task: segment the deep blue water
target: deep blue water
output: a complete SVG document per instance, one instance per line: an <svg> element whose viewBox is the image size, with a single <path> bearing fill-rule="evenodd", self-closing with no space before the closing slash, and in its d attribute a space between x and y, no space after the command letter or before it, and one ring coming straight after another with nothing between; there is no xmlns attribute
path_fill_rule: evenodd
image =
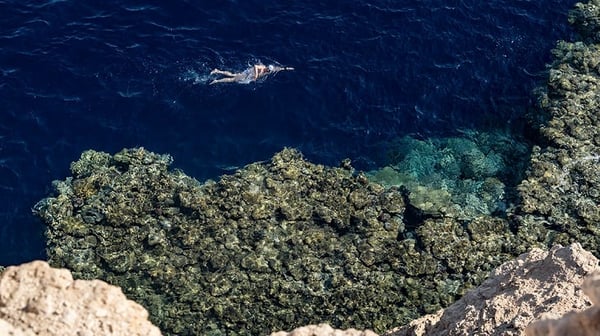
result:
<svg viewBox="0 0 600 336"><path fill-rule="evenodd" d="M349 156L360 169L375 167L379 143L409 133L420 137L450 135L460 130L518 126L524 110L531 105L531 90L544 79L544 69L556 40L571 37L565 16L575 1L464 0L390 1L383 0L326 2L309 0L286 6L279 1L230 0L226 1L4 1L0 1L0 264L13 264L44 257L43 226L31 213L31 206L49 193L51 181L69 176L68 166L86 148L115 152L124 147L139 146L175 156L175 166L200 179L215 178L232 168L269 157L284 146L299 147L311 161L334 164ZM256 60L293 66L297 70L280 74L258 84L207 86L208 72L215 67L239 71Z"/></svg>

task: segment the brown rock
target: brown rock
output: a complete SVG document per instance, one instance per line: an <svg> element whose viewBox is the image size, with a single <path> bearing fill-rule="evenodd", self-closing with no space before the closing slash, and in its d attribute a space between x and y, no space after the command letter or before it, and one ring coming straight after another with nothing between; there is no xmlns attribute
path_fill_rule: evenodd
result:
<svg viewBox="0 0 600 336"><path fill-rule="evenodd" d="M148 313L142 306L126 298L120 289L99 280L74 280L68 270L51 268L46 262L36 261L26 264L6 268L0 277L0 335L79 335L161 335L160 331L148 321Z"/></svg>
<svg viewBox="0 0 600 336"><path fill-rule="evenodd" d="M526 335L531 336L589 336L600 335L600 273L597 272L586 278L583 284L583 291L591 300L594 306L581 312L571 312L559 319L545 319L534 323L527 327L526 331Z"/></svg>
<svg viewBox="0 0 600 336"><path fill-rule="evenodd" d="M532 321L542 318L555 318L574 309L581 310L590 306L590 301L585 298L581 290L581 285L585 276L599 269L598 260L589 252L576 243L567 247L555 246L549 251L534 249L512 261L503 264L494 271L483 284L468 293L458 301L446 309L411 322L407 325L391 331L388 335L400 336L406 335L524 335L524 330Z"/></svg>
<svg viewBox="0 0 600 336"><path fill-rule="evenodd" d="M27 332L23 331L20 329L16 328L12 325L6 321L2 320L0 320L0 335L11 336L31 336L36 335L32 333L34 332Z"/></svg>
<svg viewBox="0 0 600 336"><path fill-rule="evenodd" d="M377 336L377 334L370 330L362 331L354 329L350 329L344 330L334 329L327 324L320 324L318 325L311 325L298 328L295 329L290 332L280 331L272 334L269 336Z"/></svg>

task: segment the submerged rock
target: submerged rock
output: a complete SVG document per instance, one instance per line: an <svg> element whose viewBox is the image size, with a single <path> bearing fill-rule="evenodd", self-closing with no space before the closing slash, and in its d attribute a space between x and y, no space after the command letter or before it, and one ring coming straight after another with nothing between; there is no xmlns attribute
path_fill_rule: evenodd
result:
<svg viewBox="0 0 600 336"><path fill-rule="evenodd" d="M467 221L482 216L503 214L514 197L513 187L522 179L521 173L527 164L528 148L513 137L497 133L480 133L472 132L461 137L437 138L422 140L405 137L389 143L385 167L369 172L370 179L383 185L402 187L407 190L408 202L426 217L449 217Z"/></svg>
<svg viewBox="0 0 600 336"><path fill-rule="evenodd" d="M232 175L201 184L177 170L169 171L171 157L139 149L122 150L113 156L88 150L72 167L74 177L55 183L57 195L42 201L34 208L47 224L48 256L52 265L70 268L77 277L103 279L118 286L149 310L152 318L166 334L262 334L310 323L328 322L337 328L370 328L380 332L407 322L423 313L435 311L451 303L469 287L478 284L491 268L510 258L515 246L506 220L483 217L465 224L448 219L429 221L416 230L404 227L404 195L395 188L384 188L347 168L330 168L309 163L295 150L285 149L266 163L251 164Z"/></svg>
<svg viewBox="0 0 600 336"><path fill-rule="evenodd" d="M564 244L579 242L586 248L600 255L600 171L600 98L600 50L597 33L597 19L600 15L600 8L597 1L592 1L586 4L578 4L570 14L571 20L577 30L587 39L583 42L559 42L554 52L555 60L550 69L547 87L541 98L542 107L547 115L548 122L540 128L545 145L534 148L527 177L519 186L522 201L516 213L521 238L534 244L552 245L557 243Z"/></svg>
<svg viewBox="0 0 600 336"><path fill-rule="evenodd" d="M58 195L40 202L36 209L48 225L48 255L52 264L70 268L80 278L100 278L122 287L124 291L146 306L162 329L171 334L258 334L309 322L326 320L338 326L379 324L380 329L398 323L406 314L388 315L390 302L401 304L406 300L401 294L405 278L394 276L401 265L398 261L397 237L402 232L403 200L399 193L368 182L362 175L353 176L348 170L327 168L305 162L297 151L287 149L273 157L269 164L252 164L235 174L203 185L179 171L169 171L170 157L151 153L142 149L123 150L115 156L89 151L72 165L73 177L56 183Z"/></svg>
<svg viewBox="0 0 600 336"><path fill-rule="evenodd" d="M600 41L600 19L598 15L600 11L600 1L596 0L592 0L585 3L577 3L574 10L570 11L568 20L579 34L585 39L591 42Z"/></svg>

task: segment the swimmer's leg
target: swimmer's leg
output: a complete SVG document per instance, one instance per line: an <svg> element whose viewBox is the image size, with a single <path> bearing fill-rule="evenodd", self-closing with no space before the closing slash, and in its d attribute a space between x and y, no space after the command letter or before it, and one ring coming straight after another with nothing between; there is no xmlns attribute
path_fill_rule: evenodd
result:
<svg viewBox="0 0 600 336"><path fill-rule="evenodd" d="M229 71L225 71L217 69L213 69L210 73L210 75L218 74L227 76L232 77L236 76L236 74Z"/></svg>
<svg viewBox="0 0 600 336"><path fill-rule="evenodd" d="M221 83L228 83L235 82L236 80L236 78L232 77L226 77L228 78L223 78L211 81L209 84L210 85Z"/></svg>

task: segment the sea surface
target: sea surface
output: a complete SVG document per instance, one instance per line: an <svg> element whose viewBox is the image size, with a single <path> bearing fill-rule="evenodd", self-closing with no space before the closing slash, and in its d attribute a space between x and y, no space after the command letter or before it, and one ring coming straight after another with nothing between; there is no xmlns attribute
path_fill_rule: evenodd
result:
<svg viewBox="0 0 600 336"><path fill-rule="evenodd" d="M213 179L254 161L265 160L285 146L298 147L310 161L333 165L348 157L358 169L375 169L386 142L407 135L423 139L497 128L503 130L520 129L524 113L534 105L533 89L544 82L550 51L557 39L570 39L572 32L567 24L567 12L576 1L570 0L469 0L455 1L427 0L309 1L294 2L242 0L204 1L27 1L0 1L0 264L7 265L44 257L43 223L31 214L31 207L51 191L51 181L69 176L69 164L87 149L115 152L125 147L142 146L154 152L173 154L175 166L200 180ZM294 71L282 72L257 83L208 85L212 68L240 71L257 62L295 67Z"/></svg>

